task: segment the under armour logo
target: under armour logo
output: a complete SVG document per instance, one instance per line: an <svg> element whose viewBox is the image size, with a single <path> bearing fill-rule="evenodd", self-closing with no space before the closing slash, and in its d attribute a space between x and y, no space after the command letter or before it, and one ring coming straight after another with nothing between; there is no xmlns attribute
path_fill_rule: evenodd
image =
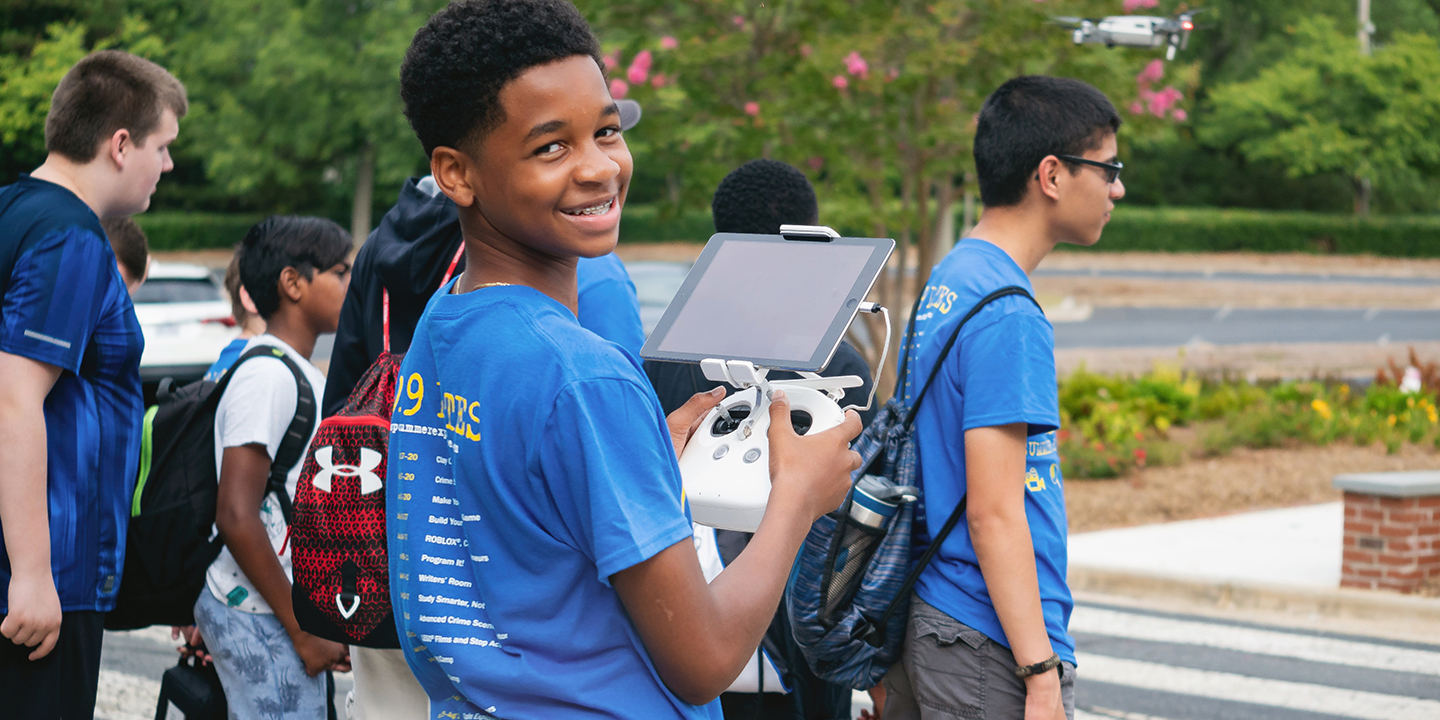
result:
<svg viewBox="0 0 1440 720"><path fill-rule="evenodd" d="M368 494L383 488L383 479L373 471L383 462L383 454L368 448L360 448L360 465L333 465L333 446L319 448L315 453L315 459L321 468L312 481L315 487L328 493L332 491L332 480L335 475L350 477L359 476L361 480L361 494Z"/></svg>

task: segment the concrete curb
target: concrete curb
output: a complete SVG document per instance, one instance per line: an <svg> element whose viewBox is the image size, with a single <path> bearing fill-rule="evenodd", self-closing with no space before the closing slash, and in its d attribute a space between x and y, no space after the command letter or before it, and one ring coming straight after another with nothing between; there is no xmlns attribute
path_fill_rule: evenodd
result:
<svg viewBox="0 0 1440 720"><path fill-rule="evenodd" d="M1172 576L1076 566L1069 567L1069 584L1072 591L1129 597L1146 600L1170 600L1228 608L1269 611L1349 619L1440 624L1440 599L1416 597L1373 591L1337 588L1332 590L1313 589L1300 587L1200 580Z"/></svg>

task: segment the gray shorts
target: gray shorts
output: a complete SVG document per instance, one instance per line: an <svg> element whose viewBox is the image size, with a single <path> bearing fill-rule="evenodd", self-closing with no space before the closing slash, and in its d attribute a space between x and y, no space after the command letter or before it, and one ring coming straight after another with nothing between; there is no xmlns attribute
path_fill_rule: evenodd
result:
<svg viewBox="0 0 1440 720"><path fill-rule="evenodd" d="M978 720L1020 720L1025 716L1026 684L1012 672L1017 664L1010 650L982 633L959 622L912 595L910 617L902 661L893 666L882 681L887 694L883 713L885 720L935 720L960 718ZM1074 665L1064 661L1061 682L1062 698L1067 718L1074 719Z"/></svg>

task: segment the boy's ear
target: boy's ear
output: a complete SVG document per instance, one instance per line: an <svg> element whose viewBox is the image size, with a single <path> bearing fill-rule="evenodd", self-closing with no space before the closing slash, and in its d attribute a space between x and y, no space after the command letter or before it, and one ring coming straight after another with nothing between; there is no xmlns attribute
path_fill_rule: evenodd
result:
<svg viewBox="0 0 1440 720"><path fill-rule="evenodd" d="M305 278L295 267L284 267L277 281L277 288L282 298L286 298L292 303L299 303L303 297L305 289L302 282Z"/></svg>
<svg viewBox="0 0 1440 720"><path fill-rule="evenodd" d="M477 192L472 183L472 178L476 177L475 161L467 154L457 149L441 146L435 148L431 154L431 173L441 191L460 207L469 207L474 203Z"/></svg>
<svg viewBox="0 0 1440 720"><path fill-rule="evenodd" d="M1055 155L1047 155L1039 164L1034 180L1038 186L1037 188L1040 193L1052 200L1058 201L1060 192L1058 176L1065 169L1063 163Z"/></svg>

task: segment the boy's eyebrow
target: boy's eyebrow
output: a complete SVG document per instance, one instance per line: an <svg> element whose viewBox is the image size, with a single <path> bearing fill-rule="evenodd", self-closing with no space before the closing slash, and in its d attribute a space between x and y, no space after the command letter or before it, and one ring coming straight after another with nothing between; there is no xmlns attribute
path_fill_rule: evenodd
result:
<svg viewBox="0 0 1440 720"><path fill-rule="evenodd" d="M535 126L531 129L525 138L526 142L538 136L554 132L564 127L567 123L562 120L552 120Z"/></svg>
<svg viewBox="0 0 1440 720"><path fill-rule="evenodd" d="M558 119L536 125L529 132L524 139L528 141L542 135L557 131L566 126L566 122ZM601 118L619 115L618 104L612 103L601 112Z"/></svg>

